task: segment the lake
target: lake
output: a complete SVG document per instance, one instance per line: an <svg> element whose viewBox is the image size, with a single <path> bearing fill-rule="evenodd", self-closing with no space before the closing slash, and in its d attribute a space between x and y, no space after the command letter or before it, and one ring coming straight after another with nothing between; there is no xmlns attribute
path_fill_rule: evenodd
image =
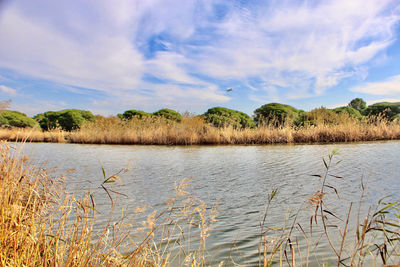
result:
<svg viewBox="0 0 400 267"><path fill-rule="evenodd" d="M211 205L218 203L218 220L207 241L207 260L209 264L216 265L223 260L233 259L238 263L250 266L258 264L258 250L260 228L259 224L267 202L267 194L277 187L278 193L267 216L267 224L276 227L283 226L287 215L295 213L321 186L321 179L312 175L323 174L325 169L322 158L327 156L334 148L339 149L340 155L335 156L334 161L342 160L339 164L331 168L330 172L344 179L328 178L328 183L337 189L340 199L333 192L329 192L329 209L339 216L345 216L350 202L358 203L360 199L362 178L368 185L362 211L366 211L369 206L376 204L379 199L386 196L396 201L400 187L400 141L395 141L381 142L338 144L238 146L152 146L59 144L41 143L25 144L26 153L40 166L48 168L58 167L58 173L66 173L66 186L68 192L73 192L79 195L89 189L95 192L95 201L100 212L106 213L110 202L104 191L98 189L103 179L102 166L109 176L127 167L132 171L118 175L123 179L117 190L127 196L118 196L119 207L129 212L140 206L149 205L158 210L162 210L166 201L174 195L174 182L191 177L189 191ZM335 259L334 255L327 246L322 244L322 248L318 255L324 260ZM313 212L305 210L297 219L307 225ZM312 258L312 264L318 265L318 259ZM99 216L99 224L106 219ZM300 246L306 246L300 240Z"/></svg>

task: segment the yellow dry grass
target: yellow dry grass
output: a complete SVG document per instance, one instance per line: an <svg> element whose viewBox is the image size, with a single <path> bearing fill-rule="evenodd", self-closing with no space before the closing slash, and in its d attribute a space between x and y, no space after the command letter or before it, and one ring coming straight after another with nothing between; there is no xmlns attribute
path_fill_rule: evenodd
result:
<svg viewBox="0 0 400 267"><path fill-rule="evenodd" d="M176 185L176 196L170 199L161 213L155 211L147 216L147 220L139 224L129 224L120 219L113 219L114 203L113 192L107 189L108 183L116 181L118 177L114 175L105 178L101 186L112 202L106 224L96 228L96 219L97 215L95 200L90 192L79 198L65 194L63 189L64 183L62 178L52 178L53 174L35 166L31 161L18 150L3 141L0 145L0 266L166 266L177 261L179 265L186 263L191 266L205 266L205 243L216 214L215 208L209 209L205 203L184 191L187 184L186 180ZM188 244L181 238L191 236L191 228L197 229L199 245ZM131 233L138 233L140 229L144 236L140 241L132 239ZM145 209L138 208L136 212L143 212ZM178 254L181 258L175 259Z"/></svg>
<svg viewBox="0 0 400 267"><path fill-rule="evenodd" d="M22 142L26 141L33 142L46 142L61 143L66 142L66 137L68 133L64 131L57 130L47 131L43 131L37 128L29 129L31 128L13 128L11 129L0 129L0 140L15 141Z"/></svg>
<svg viewBox="0 0 400 267"><path fill-rule="evenodd" d="M137 223L128 223L123 219L124 215L117 219L113 217L115 206L113 198L114 191L108 189L108 184L120 180L117 175L105 176L100 186L111 202L107 221L100 227L96 226L97 208L93 196L89 191L80 198L65 194L63 177L55 178L53 173L37 167L17 149L2 141L0 145L0 266L206 266L208 253L206 249L206 240L210 236L217 213L215 207L210 208L200 198L187 193L188 179L175 185L176 195L165 202L165 210L148 213L144 221ZM303 230L308 229L307 222L296 221L300 212L309 212L308 208L301 206L289 222L282 222L283 227L274 228L268 226L268 212L277 194L276 188L268 196L264 216L260 221L259 266L270 266L277 262L281 265L306 266L313 255L319 255L317 248L321 238L327 241L337 257L337 267L344 261L352 266L362 266L364 262L376 264L380 258L384 265L399 262L400 245L399 202L385 203L380 201L374 213L370 211L362 218L358 208L357 221L352 231L348 229L349 219L352 208L352 202L345 218L329 217L329 224L335 228L327 228L328 217L334 214L326 209L325 199L336 195L324 191L326 178L331 177L329 170L337 153L333 151L324 162L326 170L324 175L312 175L323 179L321 187L309 200L309 206L314 210L309 225L310 232ZM218 266L243 265L237 264L233 258L221 261ZM306 251L300 248L297 241L302 236L307 242ZM341 237L340 243L334 243L330 238L335 235ZM318 229L321 236L314 240L311 233ZM142 213L149 207L139 207L133 212ZM364 195L364 185L362 187L361 201ZM143 238L138 239L139 232ZM232 249L236 248L233 242Z"/></svg>
<svg viewBox="0 0 400 267"><path fill-rule="evenodd" d="M114 262L119 262L118 255L113 249L108 249L101 241L105 237L102 232L94 233L93 228L95 221L91 198L89 194L79 200L74 197L63 194L63 178L53 179L47 171L36 167L24 156L20 152L6 143L2 143L0 149L0 266L83 266L101 264L108 265ZM92 237L96 234L100 237L100 241L94 242ZM117 245L111 241L106 240L111 244Z"/></svg>
<svg viewBox="0 0 400 267"><path fill-rule="evenodd" d="M25 140L33 142L64 142L94 144L139 144L178 145L213 144L262 144L285 143L344 142L400 139L400 124L388 121L380 118L370 121L353 119L343 116L340 122L334 124L318 123L310 126L296 127L290 124L279 127L267 125L252 129L234 129L233 127L217 128L205 123L200 117L185 117L181 123L172 122L157 118L135 119L124 121L115 117L107 118L97 118L95 122L84 125L80 130L69 132L59 130L45 131L38 129L0 129L0 140L17 141Z"/></svg>

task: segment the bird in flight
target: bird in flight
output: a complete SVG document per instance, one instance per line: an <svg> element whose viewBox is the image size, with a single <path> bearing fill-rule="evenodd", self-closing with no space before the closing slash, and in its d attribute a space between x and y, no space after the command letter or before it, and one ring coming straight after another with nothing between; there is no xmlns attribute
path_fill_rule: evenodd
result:
<svg viewBox="0 0 400 267"><path fill-rule="evenodd" d="M230 92L234 89L230 88L229 88L225 91Z"/></svg>

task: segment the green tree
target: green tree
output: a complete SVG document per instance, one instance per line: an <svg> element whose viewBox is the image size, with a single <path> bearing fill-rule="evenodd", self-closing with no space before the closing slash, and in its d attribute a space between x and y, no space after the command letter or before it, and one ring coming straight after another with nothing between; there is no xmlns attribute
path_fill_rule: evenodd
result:
<svg viewBox="0 0 400 267"><path fill-rule="evenodd" d="M25 128L26 127L34 127L38 125L38 123L33 119L27 116L23 113L17 111L13 111L5 110L0 113L0 126L8 126Z"/></svg>
<svg viewBox="0 0 400 267"><path fill-rule="evenodd" d="M140 110L128 110L124 112L120 118L123 118L129 120L133 118L134 117L138 117L136 118L142 119L142 118L151 116L151 114Z"/></svg>
<svg viewBox="0 0 400 267"><path fill-rule="evenodd" d="M338 113L340 112L335 112L334 110L328 109L324 107L320 107L322 108L317 108L312 110L312 111L303 113L300 121L301 121L300 125L308 125L306 126L313 125L315 126L320 125L336 125L341 123L340 115Z"/></svg>
<svg viewBox="0 0 400 267"><path fill-rule="evenodd" d="M377 103L369 106L363 111L364 115L371 116L376 116L381 115L388 119L392 120L397 114L400 114L400 102L380 102L382 103Z"/></svg>
<svg viewBox="0 0 400 267"><path fill-rule="evenodd" d="M67 111L60 113L58 117L58 122L62 129L68 131L79 129L80 127L86 120L83 116L79 111L71 110L67 110Z"/></svg>
<svg viewBox="0 0 400 267"><path fill-rule="evenodd" d="M359 110L356 109L349 106L345 106L347 107L340 107L333 109L334 112L339 113L345 112L352 117L354 117L360 119L362 118L362 116Z"/></svg>
<svg viewBox="0 0 400 267"><path fill-rule="evenodd" d="M250 116L242 112L226 108L220 107L216 107L210 108L207 112L202 115L205 121L212 124L216 127L223 127L232 126L235 128L239 128L254 127L255 123Z"/></svg>
<svg viewBox="0 0 400 267"><path fill-rule="evenodd" d="M255 121L259 124L264 122L278 126L283 124L286 122L291 121L296 122L298 119L300 111L293 107L292 106L278 103L270 103L264 105L260 107L254 111L255 117Z"/></svg>
<svg viewBox="0 0 400 267"><path fill-rule="evenodd" d="M182 118L182 115L179 113L173 110L169 109L162 109L158 111L153 113L154 116L163 117L167 119L167 120L171 120L179 122L181 122Z"/></svg>
<svg viewBox="0 0 400 267"><path fill-rule="evenodd" d="M46 130L50 130L59 127L64 130L69 131L79 129L82 125L84 123L88 121L94 121L94 115L89 111L80 110L74 109L65 109L67 110L55 111L50 111L36 115L34 118L40 125L42 129Z"/></svg>
<svg viewBox="0 0 400 267"><path fill-rule="evenodd" d="M367 105L366 107L366 102L361 98L356 98L352 100L351 101L348 105L348 107L354 108L355 109L359 111L360 112L365 109L366 109Z"/></svg>
<svg viewBox="0 0 400 267"><path fill-rule="evenodd" d="M49 111L44 113L38 114L37 115L33 117L39 124L42 129L47 130L55 129L55 128L59 127L58 120L58 116L57 112L51 111Z"/></svg>

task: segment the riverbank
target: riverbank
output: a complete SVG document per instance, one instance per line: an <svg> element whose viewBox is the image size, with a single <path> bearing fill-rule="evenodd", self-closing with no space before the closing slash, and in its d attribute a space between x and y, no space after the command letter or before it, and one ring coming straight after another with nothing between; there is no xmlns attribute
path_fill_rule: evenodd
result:
<svg viewBox="0 0 400 267"><path fill-rule="evenodd" d="M178 145L225 144L267 144L290 143L314 143L347 142L384 140L400 140L400 124L379 120L372 122L353 120L348 120L338 124L321 124L310 126L297 127L291 126L274 127L269 125L255 128L236 129L232 127L217 128L205 123L201 119L194 117L192 118L184 118L181 123L175 123L162 120L149 122L141 120L122 121L115 118L104 118L82 126L80 130L70 132L59 130L44 131L36 128L32 129L0 129L0 140L15 141L25 140L31 142L41 142L95 144L131 144L154 145Z"/></svg>

